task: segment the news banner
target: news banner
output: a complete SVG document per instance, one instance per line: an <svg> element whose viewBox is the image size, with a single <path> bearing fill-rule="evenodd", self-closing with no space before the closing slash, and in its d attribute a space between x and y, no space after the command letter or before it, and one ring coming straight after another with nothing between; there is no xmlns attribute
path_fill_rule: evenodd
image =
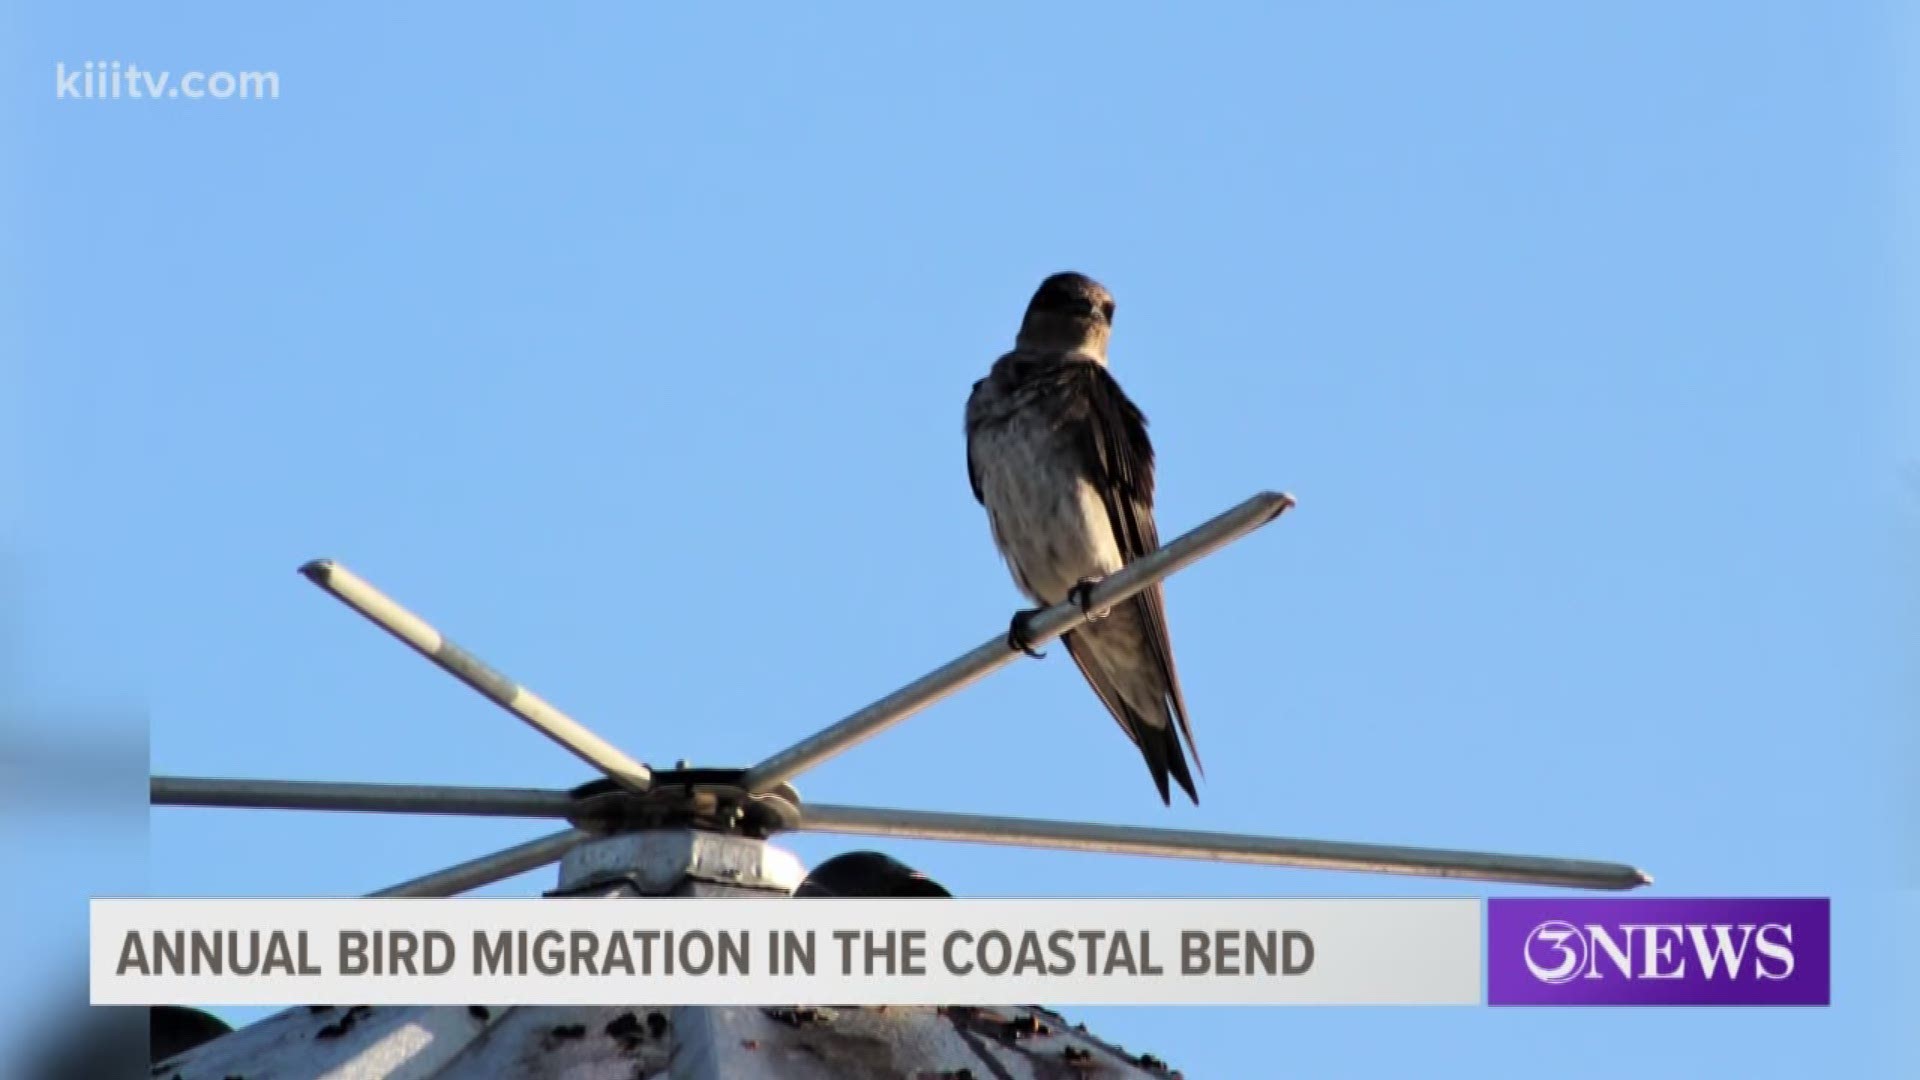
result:
<svg viewBox="0 0 1920 1080"><path fill-rule="evenodd" d="M1827 1006L1830 994L1830 901L1818 898L1450 899L819 899L801 903L672 898L617 904L581 899L126 899L91 901L91 1001L98 1005L284 1005L352 1001L373 1004L578 1004L747 1005L778 1001L854 1001L874 1005L1155 1004L1164 1005Z"/></svg>

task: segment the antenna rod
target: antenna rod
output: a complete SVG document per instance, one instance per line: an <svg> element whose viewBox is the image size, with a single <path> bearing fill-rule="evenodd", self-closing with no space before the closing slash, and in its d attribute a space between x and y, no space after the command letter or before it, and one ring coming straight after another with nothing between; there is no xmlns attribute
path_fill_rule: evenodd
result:
<svg viewBox="0 0 1920 1080"><path fill-rule="evenodd" d="M151 805L267 809L433 814L567 819L574 802L568 792L559 790L457 786L154 776L150 781Z"/></svg>
<svg viewBox="0 0 1920 1080"><path fill-rule="evenodd" d="M879 808L805 804L797 831L954 841L1333 870L1384 873L1603 890L1627 890L1651 884L1651 877L1639 869L1621 864L1568 859L1069 822Z"/></svg>
<svg viewBox="0 0 1920 1080"><path fill-rule="evenodd" d="M323 558L303 565L299 571L311 581L455 677L538 730L610 778L635 791L646 791L652 782L650 770L531 691L509 679L440 634L437 630L343 566Z"/></svg>
<svg viewBox="0 0 1920 1080"><path fill-rule="evenodd" d="M754 766L744 777L741 785L754 793L766 792L1008 664L1020 654L1009 647L1003 633L966 654ZM1089 607L1095 611L1114 606L1275 519L1295 504L1292 496L1283 493L1264 491L1106 577L1090 590ZM1037 613L1028 624L1028 638L1036 646L1087 621L1087 615L1073 602L1065 601Z"/></svg>
<svg viewBox="0 0 1920 1080"><path fill-rule="evenodd" d="M592 838L592 834L583 830L570 828L395 885L367 895L371 898L428 897L450 897L555 862L580 843Z"/></svg>

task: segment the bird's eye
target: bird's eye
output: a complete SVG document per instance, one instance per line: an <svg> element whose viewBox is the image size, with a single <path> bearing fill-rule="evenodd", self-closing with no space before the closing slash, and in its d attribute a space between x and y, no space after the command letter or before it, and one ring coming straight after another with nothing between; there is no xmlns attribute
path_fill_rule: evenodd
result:
<svg viewBox="0 0 1920 1080"><path fill-rule="evenodd" d="M1111 324L1115 313L1115 303L1110 300L1105 302L1101 306L1101 310L1105 320Z"/></svg>

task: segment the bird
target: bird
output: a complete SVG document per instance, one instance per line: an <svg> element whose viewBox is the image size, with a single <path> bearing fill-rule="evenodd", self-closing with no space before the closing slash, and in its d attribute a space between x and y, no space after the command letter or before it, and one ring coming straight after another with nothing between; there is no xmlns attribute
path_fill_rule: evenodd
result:
<svg viewBox="0 0 1920 1080"><path fill-rule="evenodd" d="M844 853L820 864L802 882L792 895L798 898L851 897L918 898L952 898L949 891L923 874L882 853L862 850Z"/></svg>
<svg viewBox="0 0 1920 1080"><path fill-rule="evenodd" d="M1196 806L1199 801L1187 758L1201 768L1171 647L1162 589L1158 584L1101 613L1090 610L1090 587L1160 545L1154 516L1155 458L1143 412L1126 395L1107 366L1116 303L1107 288L1085 274L1066 270L1046 277L1029 301L1011 351L996 359L986 376L974 383L965 408L966 456L973 495L986 511L993 539L1019 590L1041 607L1016 611L1008 627L1008 647L1039 657L1027 633L1031 618L1045 608L1071 598L1093 619L1062 635L1064 646L1103 705L1141 752L1164 805L1170 805L1170 777Z"/></svg>

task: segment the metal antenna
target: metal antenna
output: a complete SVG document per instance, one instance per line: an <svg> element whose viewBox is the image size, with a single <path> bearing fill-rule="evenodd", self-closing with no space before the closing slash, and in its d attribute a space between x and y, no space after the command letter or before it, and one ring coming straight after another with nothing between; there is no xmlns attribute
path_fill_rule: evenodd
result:
<svg viewBox="0 0 1920 1080"><path fill-rule="evenodd" d="M375 898L420 897L444 897L453 896L552 863L583 842L592 838L592 834L579 829L570 828L488 855L480 857L368 894Z"/></svg>
<svg viewBox="0 0 1920 1080"><path fill-rule="evenodd" d="M302 566L299 571L315 584L449 673L569 750L596 769L633 790L645 791L652 779L648 769L546 701L497 672L355 574L329 560L314 560Z"/></svg>
<svg viewBox="0 0 1920 1080"><path fill-rule="evenodd" d="M451 896L554 862L592 839L675 823L705 830L763 837L787 831L881 836L1610 890L1649 885L1651 877L1629 865L1568 859L852 806L805 805L787 781L1000 668L1017 657L1002 634L748 769L651 770L530 691L501 675L350 571L328 560L303 565L301 573L377 625L591 765L608 779L566 790L173 777L153 777L150 798L154 805L431 814L562 819L570 828L381 890L373 896ZM1091 590L1089 609L1109 608L1280 517L1295 501L1287 494L1265 491L1109 575ZM1037 645L1065 633L1089 617L1069 601L1043 610L1029 622L1030 636Z"/></svg>
<svg viewBox="0 0 1920 1080"><path fill-rule="evenodd" d="M744 782L749 791L765 792L1008 664L1021 654L1008 648L1005 633L751 768ZM1254 496L1097 583L1088 596L1087 610L1097 611L1114 606L1275 519L1295 504L1288 494L1268 492ZM1088 615L1074 602L1066 601L1039 612L1028 624L1027 637L1035 647L1087 621Z"/></svg>

